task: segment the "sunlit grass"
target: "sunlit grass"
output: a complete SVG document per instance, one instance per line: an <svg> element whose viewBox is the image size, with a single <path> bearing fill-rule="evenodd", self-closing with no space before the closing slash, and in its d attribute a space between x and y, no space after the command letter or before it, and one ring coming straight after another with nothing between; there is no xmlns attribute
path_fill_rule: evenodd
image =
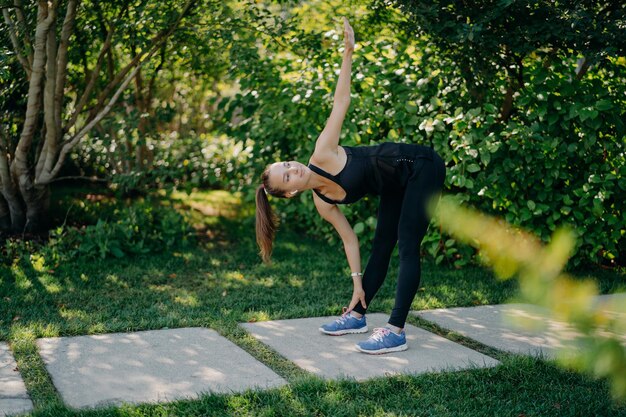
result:
<svg viewBox="0 0 626 417"><path fill-rule="evenodd" d="M208 395L196 400L174 402L170 404L109 409L79 414L108 416L191 415L417 415L426 409L432 415L509 415L511 410L528 415L619 415L625 411L612 403L606 383L567 372L539 361L502 355L503 366L490 370L476 370L453 373L385 378L364 383L319 381L244 332L237 323L318 316L337 315L350 299L352 289L350 280L345 279L346 260L340 247L302 236L285 228L279 229L272 267L260 263L249 219L200 216L208 232L218 228L220 242L209 240L186 250L109 260L80 260L59 265L52 272L27 258L0 272L0 339L10 343L30 394L39 410L35 415L49 416L78 415L62 406L34 344L36 338L199 326L212 328L242 347L289 381L292 385L281 389L235 395ZM509 301L518 291L515 281L499 281L488 269L471 266L458 270L424 261L420 289L412 307L418 309L495 304ZM370 311L389 313L394 304L397 261L393 258L389 275L370 307ZM608 271L579 271L580 275L596 275L601 292L616 291L624 278ZM460 337L460 343L471 343Z"/></svg>
<svg viewBox="0 0 626 417"><path fill-rule="evenodd" d="M172 200L181 202L199 212L205 216L215 216L236 217L241 214L242 209L241 204L241 194L231 193L221 190L215 190L205 191L193 190L190 195L183 191L174 191L171 195Z"/></svg>

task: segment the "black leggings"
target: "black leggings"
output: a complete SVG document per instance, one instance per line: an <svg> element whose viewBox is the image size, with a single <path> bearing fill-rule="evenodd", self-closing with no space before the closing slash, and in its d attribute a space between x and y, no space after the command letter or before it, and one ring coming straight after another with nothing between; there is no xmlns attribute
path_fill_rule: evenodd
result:
<svg viewBox="0 0 626 417"><path fill-rule="evenodd" d="M434 161L423 159L422 169L417 169L408 180L404 193L391 193L381 195L378 211L378 218L371 255L363 276L363 286L366 302L368 306L376 294L386 277L391 255L397 241L399 246L399 257L400 261L395 302L388 324L403 328L411 305L419 286L421 273L420 264L420 246L429 225L428 207L431 203L431 210L438 201L445 179L445 162L435 153ZM360 303L353 310L364 315L365 310Z"/></svg>

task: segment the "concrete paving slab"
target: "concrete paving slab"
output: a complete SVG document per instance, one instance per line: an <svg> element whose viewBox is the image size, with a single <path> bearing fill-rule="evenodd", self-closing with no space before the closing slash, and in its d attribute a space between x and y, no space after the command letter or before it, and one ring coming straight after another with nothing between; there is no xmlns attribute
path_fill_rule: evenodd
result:
<svg viewBox="0 0 626 417"><path fill-rule="evenodd" d="M209 392L224 393L239 392L251 388L269 388L286 384L285 380L237 346L214 331L206 328L183 328L177 329L86 336L37 339L41 355L56 388L67 405L76 408L137 403L169 401L186 398L196 398L198 394Z"/></svg>
<svg viewBox="0 0 626 417"><path fill-rule="evenodd" d="M386 375L423 373L433 371L456 370L474 367L489 367L499 364L496 360L434 334L407 324L406 329L409 348L407 351L382 355L370 355L358 352L354 346L357 342L367 339L375 327L384 327L389 317L383 314L367 314L367 320L370 331L365 334L358 334L339 336L330 336L320 333L318 329L322 324L330 322L338 317L321 317L240 324L241 326L259 340L268 345L285 357L304 369L327 379L346 377L362 380Z"/></svg>
<svg viewBox="0 0 626 417"><path fill-rule="evenodd" d="M33 411L33 404L27 393L25 385L17 368L17 364L10 350L8 344L0 342L0 417Z"/></svg>
<svg viewBox="0 0 626 417"><path fill-rule="evenodd" d="M451 330L489 346L505 351L514 353L527 354L534 356L540 355L550 358L556 357L557 351L561 348L574 346L578 334L565 324L549 318L547 313L542 309L536 306L525 304L502 304L496 305L431 310L429 311L410 312L445 329ZM593 302L603 304L605 311L610 311L613 317L623 317L626 321L626 294L601 295ZM522 329L513 322L517 320L529 325L528 329ZM620 338L626 346L626 335L619 335Z"/></svg>
<svg viewBox="0 0 626 417"><path fill-rule="evenodd" d="M616 293L614 294L602 295L595 297L594 304L601 304L601 308L605 311L612 313L612 315L620 320L626 320L626 293Z"/></svg>

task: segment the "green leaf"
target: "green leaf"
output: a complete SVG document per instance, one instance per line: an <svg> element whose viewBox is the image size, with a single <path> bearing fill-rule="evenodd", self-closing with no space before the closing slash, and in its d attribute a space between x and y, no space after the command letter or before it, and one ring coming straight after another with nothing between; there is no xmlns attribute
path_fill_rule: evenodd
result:
<svg viewBox="0 0 626 417"><path fill-rule="evenodd" d="M541 117L545 116L545 115L547 112L548 108L546 103L542 103L538 108L537 110L537 114Z"/></svg>
<svg viewBox="0 0 626 417"><path fill-rule="evenodd" d="M548 124L551 125L552 125L557 122L559 118L559 114L553 113L551 113L548 117Z"/></svg>
<svg viewBox="0 0 626 417"><path fill-rule="evenodd" d="M602 99L597 102L595 108L600 111L605 111L611 109L613 106L612 102L610 100L606 99Z"/></svg>
<svg viewBox="0 0 626 417"><path fill-rule="evenodd" d="M125 256L124 252L119 248L116 246L112 246L110 249L113 255L118 258L121 258Z"/></svg>
<svg viewBox="0 0 626 417"><path fill-rule="evenodd" d="M467 166L467 171L471 173L474 173L480 171L480 169L479 165L475 164L471 164Z"/></svg>
<svg viewBox="0 0 626 417"><path fill-rule="evenodd" d="M365 226L363 222L359 222L355 224L354 229L355 234L359 235L360 234L365 230Z"/></svg>
<svg viewBox="0 0 626 417"><path fill-rule="evenodd" d="M581 121L584 121L588 119L592 119L596 118L599 114L597 110L589 108L582 108L579 113L579 117Z"/></svg>
<svg viewBox="0 0 626 417"><path fill-rule="evenodd" d="M535 205L534 201L530 200L527 203L528 208L532 211L535 210L536 205Z"/></svg>
<svg viewBox="0 0 626 417"><path fill-rule="evenodd" d="M486 112L496 114L498 111L497 107L494 105L490 103L488 103L484 105L484 108L488 111Z"/></svg>
<svg viewBox="0 0 626 417"><path fill-rule="evenodd" d="M419 119L416 115L412 115L406 122L409 126L410 125L414 126L419 124Z"/></svg>

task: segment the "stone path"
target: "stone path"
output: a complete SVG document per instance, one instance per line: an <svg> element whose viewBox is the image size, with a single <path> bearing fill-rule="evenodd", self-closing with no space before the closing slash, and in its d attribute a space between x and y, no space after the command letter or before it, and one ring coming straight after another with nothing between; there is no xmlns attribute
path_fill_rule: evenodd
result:
<svg viewBox="0 0 626 417"><path fill-rule="evenodd" d="M8 344L0 342L0 416L8 415L23 412L27 412L33 409L33 405L27 393L26 388L17 368L17 365L11 353Z"/></svg>
<svg viewBox="0 0 626 417"><path fill-rule="evenodd" d="M71 337L37 339L39 352L56 388L67 405L75 408L96 407L114 404L170 401L185 398L194 398L203 392L230 393L281 386L287 382L243 350L214 331L206 328L184 328L179 329ZM349 377L359 380L401 373L417 373L495 366L499 361L419 328L407 324L408 351L378 356L359 353L354 347L355 342L366 339L374 328L385 325L387 315L371 313L368 317L369 333L334 337L321 334L317 327L337 317L322 317L240 324L246 331L304 369L325 378ZM562 324L547 321L541 311L522 304L500 305L432 310L412 313L424 319L493 347L506 351L525 354L553 356L555 349L565 342L555 334L562 332ZM0 343L0 417L32 410L32 405L7 343ZM598 297L595 302L605 304L605 310L626 322L626 293ZM548 324L547 330L536 333L519 330L506 319L512 315L537 319ZM621 338L626 346L626 334Z"/></svg>
<svg viewBox="0 0 626 417"><path fill-rule="evenodd" d="M251 388L267 388L287 384L284 380L240 348L214 331L206 328L182 328L178 329L86 336L41 339L37 341L41 355L55 386L66 404L75 408L113 404L170 401L177 399L194 397L203 392L231 393Z"/></svg>
<svg viewBox="0 0 626 417"><path fill-rule="evenodd" d="M541 309L534 306L523 304L505 304L497 305L443 309L416 312L412 313L439 326L498 349L514 353L529 354L534 356L541 355L550 358L554 358L559 348L571 347L577 336L575 332L562 323L549 318L547 313ZM621 317L626 322L626 293L596 297L595 303L603 303L603 310ZM539 330L522 330L515 321L528 324L530 328ZM626 335L621 335L622 342L626 345Z"/></svg>
<svg viewBox="0 0 626 417"><path fill-rule="evenodd" d="M318 327L337 318L335 317L322 317L262 322L242 325L253 336L302 368L325 378L351 377L361 380L381 376L403 373L407 374L433 371L454 370L472 367L495 366L500 362L439 336L407 324L406 329L409 348L407 351L382 355L369 355L358 352L354 347L355 343L366 339L375 327L383 327L388 318L385 314L368 314L367 319L370 331L366 334L345 335L340 337L320 334Z"/></svg>

